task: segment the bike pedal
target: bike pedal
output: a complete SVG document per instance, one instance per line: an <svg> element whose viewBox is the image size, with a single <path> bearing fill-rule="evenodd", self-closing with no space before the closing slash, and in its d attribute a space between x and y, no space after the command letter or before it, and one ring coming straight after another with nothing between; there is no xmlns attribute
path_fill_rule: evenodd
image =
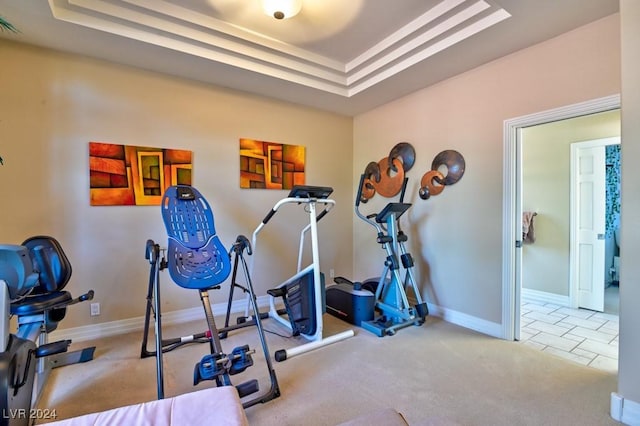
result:
<svg viewBox="0 0 640 426"><path fill-rule="evenodd" d="M71 343L71 340L64 340L60 341L54 342L39 346L36 350L36 358L39 358L53 355L66 352Z"/></svg>

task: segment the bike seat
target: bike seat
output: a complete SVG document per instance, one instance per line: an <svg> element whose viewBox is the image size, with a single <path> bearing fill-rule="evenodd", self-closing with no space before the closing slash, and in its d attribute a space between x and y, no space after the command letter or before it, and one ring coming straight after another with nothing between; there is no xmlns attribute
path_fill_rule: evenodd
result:
<svg viewBox="0 0 640 426"><path fill-rule="evenodd" d="M76 299L72 297L71 293L63 290L71 278L72 268L70 263L60 244L55 238L48 236L35 236L24 241L22 245L27 248L35 271L38 275L38 281L30 294L26 297L12 301L10 308L11 314L23 317L39 315L45 313L47 325L52 327L64 318L67 305L93 299L93 289Z"/></svg>
<svg viewBox="0 0 640 426"><path fill-rule="evenodd" d="M12 315L24 316L40 314L52 309L65 307L73 301L71 294L66 291L60 291L58 292L46 293L27 297L11 304L10 310Z"/></svg>

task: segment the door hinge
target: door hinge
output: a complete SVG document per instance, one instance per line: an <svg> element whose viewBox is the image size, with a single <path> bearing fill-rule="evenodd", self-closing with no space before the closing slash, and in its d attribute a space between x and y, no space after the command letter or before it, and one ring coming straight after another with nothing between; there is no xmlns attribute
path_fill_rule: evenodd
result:
<svg viewBox="0 0 640 426"><path fill-rule="evenodd" d="M518 248L522 248L523 244L522 240L517 240L515 243L515 247Z"/></svg>

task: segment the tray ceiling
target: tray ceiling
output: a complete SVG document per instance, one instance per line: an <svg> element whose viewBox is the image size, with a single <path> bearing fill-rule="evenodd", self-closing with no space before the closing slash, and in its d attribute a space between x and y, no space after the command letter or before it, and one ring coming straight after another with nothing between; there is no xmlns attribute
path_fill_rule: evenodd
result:
<svg viewBox="0 0 640 426"><path fill-rule="evenodd" d="M21 30L18 35L0 34L23 42L86 55L350 115L356 114L504 55L557 35L618 11L618 0L587 2L580 0L397 0L304 0L302 11L293 18L279 21L263 13L258 0L6 0L0 0L0 14Z"/></svg>

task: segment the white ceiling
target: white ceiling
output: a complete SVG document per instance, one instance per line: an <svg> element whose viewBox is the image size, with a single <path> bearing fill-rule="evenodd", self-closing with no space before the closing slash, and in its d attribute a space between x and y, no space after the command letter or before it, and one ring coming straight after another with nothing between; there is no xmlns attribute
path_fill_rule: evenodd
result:
<svg viewBox="0 0 640 426"><path fill-rule="evenodd" d="M563 33L618 11L618 0L303 0L302 12L291 19L277 20L262 13L259 0L0 0L0 14L20 30L20 34L0 33L4 37L23 42L108 60L349 115L357 114L505 55Z"/></svg>

